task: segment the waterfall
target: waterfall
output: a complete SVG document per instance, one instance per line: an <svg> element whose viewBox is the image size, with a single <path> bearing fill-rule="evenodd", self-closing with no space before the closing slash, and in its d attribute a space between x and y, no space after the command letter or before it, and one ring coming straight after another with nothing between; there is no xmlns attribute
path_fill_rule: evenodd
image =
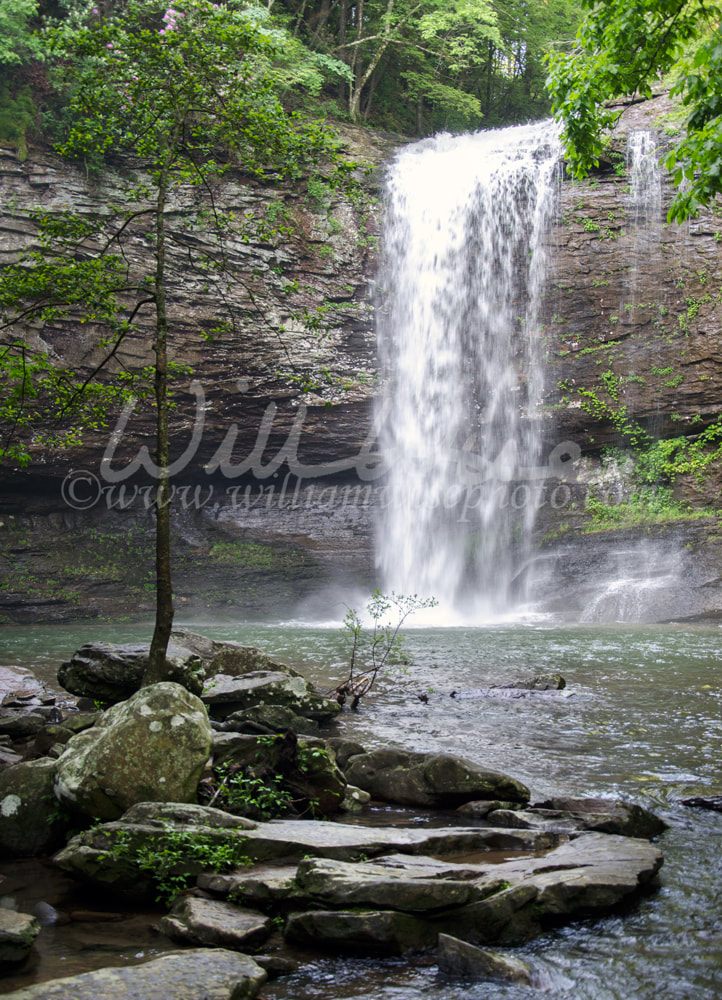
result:
<svg viewBox="0 0 722 1000"><path fill-rule="evenodd" d="M626 166L630 182L629 201L634 215L635 229L644 223L659 224L662 198L661 173L659 162L659 155L653 134L648 131L640 130L628 133L627 145Z"/></svg>
<svg viewBox="0 0 722 1000"><path fill-rule="evenodd" d="M625 165L629 182L629 191L627 197L627 215L632 224L633 242L628 279L628 301L620 303L621 309L634 309L636 305L639 266L649 269L650 261L659 262L658 244L662 233L662 183L658 152L654 136L650 131L640 130L628 133Z"/></svg>
<svg viewBox="0 0 722 1000"><path fill-rule="evenodd" d="M377 560L384 590L436 597L446 612L473 621L504 613L525 601L524 573L535 510L534 489L541 458L536 413L542 389L539 307L545 269L545 237L554 207L560 150L555 125L544 123L458 137L443 135L407 147L397 156L389 178L386 235L379 283L378 338L385 385L378 413L379 438L387 470L386 500L377 531Z"/></svg>

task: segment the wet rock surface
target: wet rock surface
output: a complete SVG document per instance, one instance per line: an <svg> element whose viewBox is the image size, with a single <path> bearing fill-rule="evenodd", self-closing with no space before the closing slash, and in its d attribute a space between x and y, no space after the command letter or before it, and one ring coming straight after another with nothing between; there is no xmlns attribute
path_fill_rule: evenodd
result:
<svg viewBox="0 0 722 1000"><path fill-rule="evenodd" d="M240 951L254 948L264 942L271 930L271 920L261 913L220 901L182 895L173 905L168 915L160 921L160 931L173 939L198 946L225 947Z"/></svg>
<svg viewBox="0 0 722 1000"><path fill-rule="evenodd" d="M534 985L534 973L528 964L509 955L483 949L443 933L438 936L438 965L441 972L453 977L472 979L485 979L529 985Z"/></svg>
<svg viewBox="0 0 722 1000"><path fill-rule="evenodd" d="M517 828L545 829L551 832L595 831L625 836L651 839L666 830L666 824L652 812L632 803L616 800L596 799L555 798L538 804L528 809L498 808L485 813L486 820L493 825ZM471 803L469 813L465 805L459 809L461 815L473 814L475 803Z"/></svg>
<svg viewBox="0 0 722 1000"><path fill-rule="evenodd" d="M337 716L340 710L338 703L319 694L312 685L300 676L291 676L284 672L260 670L247 673L241 676L232 676L217 674L208 679L202 693L202 700L208 705L211 716L221 720L239 711L243 712L258 706L271 705L289 709L295 714L321 722L328 722Z"/></svg>
<svg viewBox="0 0 722 1000"><path fill-rule="evenodd" d="M27 956L41 928L40 921L33 915L21 913L0 907L0 963L14 963L23 961Z"/></svg>
<svg viewBox="0 0 722 1000"><path fill-rule="evenodd" d="M520 944L556 924L607 913L652 888L663 859L660 849L648 840L666 829L662 820L634 804L614 799L558 797L529 805L529 790L515 779L448 754L410 753L392 748L367 753L361 744L338 737L300 739L292 732L270 737L216 731L212 751L222 774L252 773L255 767L290 779L303 762L304 779L334 791L334 801L356 791L355 808L361 809L369 795L402 805L457 809L456 814L433 814L385 808L395 825L293 818L258 822L194 800L199 772L208 757L213 734L202 702L177 684L166 683L142 690L96 717L82 714L42 728L51 742L63 728L71 736L59 758L33 761L0 773L0 836L15 851L25 836L8 822L32 803L51 810L59 794L65 801L83 767L92 777L89 788L71 801L102 820L95 797L101 793L117 807L118 793L109 796L103 786L110 772L104 758L84 753L121 719L133 725L109 759L132 762L147 782L152 769L143 754L165 726L151 705L158 695L172 735L188 724L198 739L194 792L177 792L173 801L147 801L154 788L145 784L125 813L77 834L55 855L55 864L79 880L135 902L156 899L164 873L138 859L173 850L172 876L186 886L159 925L165 937L210 949L270 947L267 966L285 962L279 933L267 940L272 926L281 924L289 946L351 953L402 954L411 949L432 949L447 934L462 944L443 944L450 974L498 975L494 957L476 954L478 946ZM228 680L235 685L268 673L292 682L303 679L269 661L274 670L249 669ZM192 655L208 663L214 647L191 637ZM264 662L257 652L230 651L252 669ZM35 773L42 783L37 794L22 799ZM177 771L169 749L160 747L167 764ZM199 855L197 847L201 842L219 853ZM63 992L31 995L64 998Z"/></svg>
<svg viewBox="0 0 722 1000"><path fill-rule="evenodd" d="M97 1000L100 996L107 1000L128 1000L133 997L149 1000L252 1000L258 993L266 978L266 973L249 957L238 952L222 949L198 949L165 955L140 965L104 969L62 979L57 979L8 993L7 1000Z"/></svg>
<svg viewBox="0 0 722 1000"><path fill-rule="evenodd" d="M447 933L474 944L524 942L556 922L606 912L649 887L664 860L658 847L643 839L590 831L552 834L545 828L512 831L493 827L387 828L314 821L278 820L243 829L213 828L217 842L233 843L253 867L225 873L205 871L189 856L184 869L198 876L198 888L227 900L216 908L205 900L182 896L162 927L166 933L196 943L225 943L249 933L256 939L268 931L265 918L244 912L250 906L267 914L280 911L288 915L285 934L291 942L338 950L398 953L435 944L439 933ZM158 835L158 825L149 824L145 805L114 822L75 837L55 858L65 870L127 893L133 866L114 857L113 843L139 843ZM151 891L147 880L140 885L136 874L136 891ZM210 828L195 827L206 834Z"/></svg>
<svg viewBox="0 0 722 1000"><path fill-rule="evenodd" d="M477 799L506 799L518 802L528 802L530 792L523 784L505 775L483 769L475 764L450 755L416 753L390 749L350 757L344 767L348 782L370 793L373 798L409 805L443 807L456 807L465 802Z"/></svg>
<svg viewBox="0 0 722 1000"><path fill-rule="evenodd" d="M87 643L74 653L70 660L62 664L58 671L58 681L64 689L75 695L92 699L107 704L113 704L126 699L140 688L143 675L149 664L149 643L117 644L101 642ZM167 679L180 684L195 694L201 694L204 674L200 657L190 650L171 642L168 647L166 662L169 673Z"/></svg>
<svg viewBox="0 0 722 1000"><path fill-rule="evenodd" d="M67 823L65 818L59 815L59 804L53 792L57 775L56 761L48 759L20 762L0 773L0 848L4 854L11 856L29 856L50 852L62 843Z"/></svg>

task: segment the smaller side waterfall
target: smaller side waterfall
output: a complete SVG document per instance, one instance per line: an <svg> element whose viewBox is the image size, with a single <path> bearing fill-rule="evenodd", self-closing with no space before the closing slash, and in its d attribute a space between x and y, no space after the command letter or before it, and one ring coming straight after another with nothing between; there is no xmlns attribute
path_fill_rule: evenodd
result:
<svg viewBox="0 0 722 1000"><path fill-rule="evenodd" d="M627 199L627 215L634 235L632 254L629 272L627 301L620 303L620 309L634 309L637 303L638 268L648 266L654 247L654 255L662 232L662 183L658 151L652 132L639 130L629 133L627 140L626 169L630 184Z"/></svg>
<svg viewBox="0 0 722 1000"><path fill-rule="evenodd" d="M535 412L543 391L538 311L546 260L544 238L553 208L560 152L555 125L546 123L458 137L445 135L410 146L397 157L389 182L389 202L380 293L378 335L386 386L379 415L381 445L388 468L387 503L377 532L377 554L384 588L438 598L446 613L473 621L504 612L524 599L523 572L534 515L534 470L540 464Z"/></svg>
<svg viewBox="0 0 722 1000"><path fill-rule="evenodd" d="M628 135L626 164L630 183L629 202L634 215L634 223L638 227L646 222L659 224L662 198L661 174L659 162L659 155L653 134L648 131L634 131Z"/></svg>

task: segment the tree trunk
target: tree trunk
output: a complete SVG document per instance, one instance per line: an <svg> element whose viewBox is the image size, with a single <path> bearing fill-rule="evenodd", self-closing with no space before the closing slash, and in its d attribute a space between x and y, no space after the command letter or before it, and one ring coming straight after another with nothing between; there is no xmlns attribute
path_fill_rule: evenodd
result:
<svg viewBox="0 0 722 1000"><path fill-rule="evenodd" d="M488 42L488 59L486 85L486 97L485 118L489 115L491 108L492 79L493 71L493 65L494 47L492 42Z"/></svg>
<svg viewBox="0 0 722 1000"><path fill-rule="evenodd" d="M341 0L339 12L338 43L343 52L343 47L346 43L349 4L349 0ZM343 101L345 94L345 84L343 80L338 85L338 100ZM348 60L343 55L344 61Z"/></svg>
<svg viewBox="0 0 722 1000"><path fill-rule="evenodd" d="M156 334L154 348L156 358L154 384L156 408L156 463L159 469L155 503L156 525L156 611L155 626L150 649L149 665L143 677L143 687L164 680L166 675L166 654L172 628L174 613L172 591L170 550L170 505L169 472L168 380L167 351L168 331L165 289L165 246L164 213L167 198L170 160L170 152L161 168L156 205L156 269L154 287L156 314Z"/></svg>

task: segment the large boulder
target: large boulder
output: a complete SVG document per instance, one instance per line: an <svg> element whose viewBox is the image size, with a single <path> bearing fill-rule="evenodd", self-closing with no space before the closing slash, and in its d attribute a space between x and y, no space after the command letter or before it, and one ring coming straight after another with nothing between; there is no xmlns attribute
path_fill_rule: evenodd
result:
<svg viewBox="0 0 722 1000"><path fill-rule="evenodd" d="M61 842L69 821L68 817L63 815L54 793L56 774L56 761L47 759L18 763L0 773L0 855L30 856L50 852Z"/></svg>
<svg viewBox="0 0 722 1000"><path fill-rule="evenodd" d="M144 672L148 667L150 645L146 643L126 644L116 644L105 642L86 643L66 662L61 665L57 673L58 681L64 689L80 697L86 697L105 704L113 704L126 699L140 688ZM179 684L195 694L200 694L205 676L202 660L195 652L170 641L166 655L168 680Z"/></svg>
<svg viewBox="0 0 722 1000"><path fill-rule="evenodd" d="M60 801L94 819L113 820L134 804L145 801L191 802L196 800L198 783L209 756L212 744L212 731L202 702L179 684L163 682L143 689L105 712L96 725L73 737L58 760L54 790Z"/></svg>
<svg viewBox="0 0 722 1000"><path fill-rule="evenodd" d="M236 951L203 948L171 953L142 964L115 968L105 968L65 978L52 980L6 994L6 1000L99 1000L129 1000L136 997L145 1000L251 1000L256 997L266 978L266 972L249 957Z"/></svg>
<svg viewBox="0 0 722 1000"><path fill-rule="evenodd" d="M261 705L283 706L296 714L320 722L329 722L339 713L340 707L336 701L323 696L308 682L300 676L279 671L257 670L238 676L219 674L209 677L204 687L201 698L209 707L209 714L215 719L222 720L238 711L246 711Z"/></svg>
<svg viewBox="0 0 722 1000"><path fill-rule="evenodd" d="M373 798L405 805L429 806L445 808L454 808L468 801L479 799L500 799L505 801L527 803L530 796L529 790L519 781L503 774L485 769L469 761L448 754L430 754L392 749L381 749L372 752L350 757L344 769L348 783L359 787L370 793Z"/></svg>
<svg viewBox="0 0 722 1000"><path fill-rule="evenodd" d="M242 644L234 641L222 641L214 640L185 629L174 629L171 637L172 641L190 650L200 657L208 676L219 674L237 676L261 670L286 673L298 677L297 671L284 663L274 660L259 648Z"/></svg>

